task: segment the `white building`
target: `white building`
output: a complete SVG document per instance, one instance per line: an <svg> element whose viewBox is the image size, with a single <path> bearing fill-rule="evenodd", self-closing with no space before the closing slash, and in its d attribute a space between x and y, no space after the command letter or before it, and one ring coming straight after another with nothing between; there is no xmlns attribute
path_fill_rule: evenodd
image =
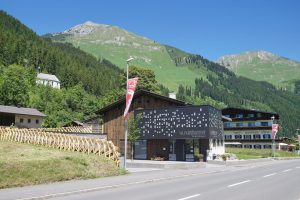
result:
<svg viewBox="0 0 300 200"><path fill-rule="evenodd" d="M37 78L36 83L39 84L48 85L54 88L56 88L60 89L60 82L58 78L54 75L50 74L39 73L37 76Z"/></svg>
<svg viewBox="0 0 300 200"><path fill-rule="evenodd" d="M271 149L272 145L272 116L276 121L279 120L279 115L276 113L267 112L263 112L255 110L242 109L238 108L227 108L222 110L222 113L224 116L232 119L232 121L224 121L224 127L225 145L229 147L247 148L260 149ZM276 139L276 143L280 143L278 139Z"/></svg>

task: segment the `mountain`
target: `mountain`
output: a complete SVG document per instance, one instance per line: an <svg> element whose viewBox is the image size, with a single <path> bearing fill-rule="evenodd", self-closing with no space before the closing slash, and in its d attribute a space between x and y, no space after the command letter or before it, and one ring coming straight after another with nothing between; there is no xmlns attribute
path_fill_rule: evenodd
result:
<svg viewBox="0 0 300 200"><path fill-rule="evenodd" d="M195 104L212 104L219 107L230 106L276 112L280 114L280 123L282 128L278 135L285 136L293 136L300 123L300 96L286 91L279 90L269 83L256 81L240 76L236 76L232 71L217 63L208 60L199 55L190 54L174 47L163 45L120 29L106 25L99 25L89 22L58 34L49 35L45 38L40 37L20 22L4 12L0 12L0 87L4 78L10 80L10 74L5 70L6 77L1 77L3 67L7 68L14 63L24 66L22 69L39 66L46 72L56 74L62 82L63 90L49 92L47 89L31 88L29 96L29 105L38 108L42 111L46 110L48 126L56 126L72 119L82 119L96 108L100 106L98 101L110 102L117 96L110 92L108 97L102 97L109 91L120 88L119 78L121 71L111 62L118 64L115 60L108 61L98 52L98 60L93 56L80 50L85 50L81 45L79 49L63 42L77 37L80 45L84 37L83 43L89 44L91 48L103 48L112 49L105 54L110 54L121 62L125 61L130 55L136 58L134 65L153 69L161 83L178 91L178 97ZM101 40L103 42L96 45L88 40L91 35L100 34L99 28L103 28L102 33L109 29L116 30L106 35L107 37L117 31L122 31L115 36L120 38L124 34L124 40L120 43L112 43L110 39L104 40L95 38L91 41ZM153 56L149 62L137 57L144 55L148 57ZM153 54L154 46L161 48L162 52ZM133 44L132 40L136 41L140 40L141 46ZM85 93L97 94L97 98ZM110 41L109 44L105 45L105 41ZM60 42L52 42L53 39ZM131 38L131 43L127 41Z"/></svg>
<svg viewBox="0 0 300 200"><path fill-rule="evenodd" d="M75 46L91 54L100 59L105 58L121 68L125 68L127 59L131 56L136 59L130 64L150 69L154 71L158 82L162 83L169 88L173 90L176 90L179 84L183 84L193 86L195 78L200 77L206 78L206 70L203 68L195 70L195 65L187 59L192 55L176 49L172 47L160 44L154 41L127 31L118 27L101 24L97 24L89 21L82 24L77 25L60 33L46 34L44 37L50 38L55 41L72 43ZM170 54L174 57L182 57L181 62L176 63Z"/></svg>
<svg viewBox="0 0 300 200"><path fill-rule="evenodd" d="M291 91L294 89L295 81L300 79L300 63L283 57L278 56L266 51L255 51L251 52L247 52L239 54L233 55L228 55L220 57L216 62L225 66L237 74L254 80L261 81L266 81L271 83L280 88L287 89Z"/></svg>

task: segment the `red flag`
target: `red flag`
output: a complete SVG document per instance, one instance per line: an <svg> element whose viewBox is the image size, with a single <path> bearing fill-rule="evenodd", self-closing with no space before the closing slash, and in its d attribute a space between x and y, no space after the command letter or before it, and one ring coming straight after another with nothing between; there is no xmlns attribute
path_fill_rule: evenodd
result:
<svg viewBox="0 0 300 200"><path fill-rule="evenodd" d="M272 139L275 139L276 135L278 131L279 125L277 124L272 124Z"/></svg>
<svg viewBox="0 0 300 200"><path fill-rule="evenodd" d="M138 80L138 78L131 78L133 79L128 79L128 86L126 96L126 107L124 113L124 117L126 118L132 101Z"/></svg>

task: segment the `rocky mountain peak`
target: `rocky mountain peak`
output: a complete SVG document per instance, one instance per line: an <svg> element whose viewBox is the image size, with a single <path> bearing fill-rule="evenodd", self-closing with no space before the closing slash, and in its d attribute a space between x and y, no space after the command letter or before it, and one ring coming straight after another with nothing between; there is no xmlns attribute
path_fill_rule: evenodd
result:
<svg viewBox="0 0 300 200"><path fill-rule="evenodd" d="M258 59L261 61L270 61L275 60L279 57L275 55L274 54L267 51L260 50L258 51L248 51L240 54L228 55L223 56L219 58L216 62L221 64L225 66L236 66L240 64L238 63L250 63Z"/></svg>
<svg viewBox="0 0 300 200"><path fill-rule="evenodd" d="M76 35L80 36L87 35L93 32L99 28L104 28L109 26L110 25L98 24L90 21L86 21L85 23L77 25L71 28L64 31L63 33L72 34L72 35Z"/></svg>

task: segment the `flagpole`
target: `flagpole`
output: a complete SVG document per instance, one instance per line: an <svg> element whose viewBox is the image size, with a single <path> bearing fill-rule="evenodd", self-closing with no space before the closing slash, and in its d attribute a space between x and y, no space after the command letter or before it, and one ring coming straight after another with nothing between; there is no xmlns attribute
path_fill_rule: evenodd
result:
<svg viewBox="0 0 300 200"><path fill-rule="evenodd" d="M275 144L275 134L273 134L273 128L274 118L275 120L274 114L271 118L272 122L272 127L271 125L272 129L272 150L273 158L275 158L275 147L276 149Z"/></svg>
<svg viewBox="0 0 300 200"><path fill-rule="evenodd" d="M124 149L125 147L124 152L124 160L123 165L124 169L126 169L126 165L127 153L127 148L128 132L128 121L126 116L125 119L125 142ZM129 66L129 62L134 59L131 56L130 58L126 60L126 94L127 96L128 88L128 84L129 68L128 70ZM127 104L126 98L125 101ZM127 106L126 104L125 107Z"/></svg>

